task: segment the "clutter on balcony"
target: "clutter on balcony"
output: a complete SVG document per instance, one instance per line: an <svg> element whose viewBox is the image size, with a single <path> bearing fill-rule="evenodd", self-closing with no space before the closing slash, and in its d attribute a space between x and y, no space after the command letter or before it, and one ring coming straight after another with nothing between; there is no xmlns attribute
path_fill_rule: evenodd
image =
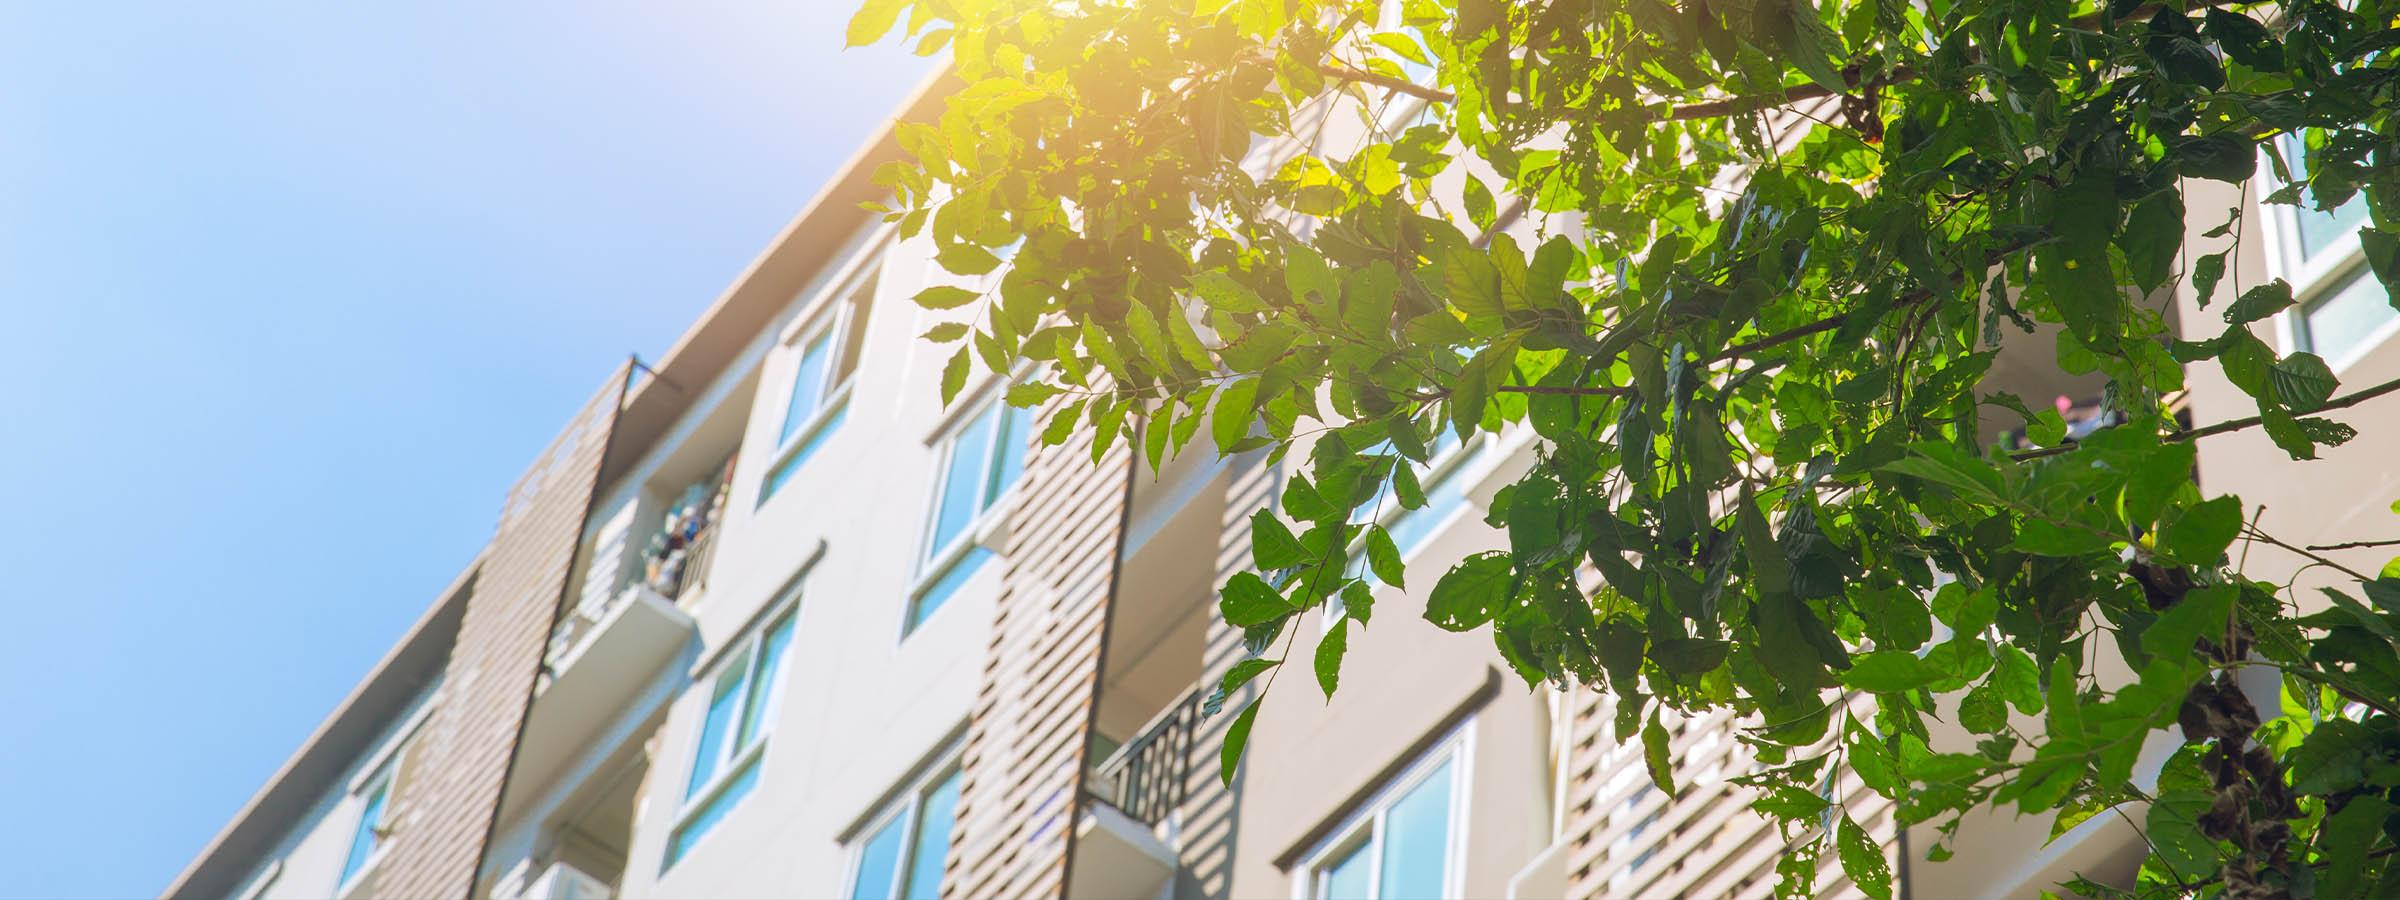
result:
<svg viewBox="0 0 2400 900"><path fill-rule="evenodd" d="M729 457L719 468L715 476L689 485L665 514L660 529L651 536L643 551L642 584L660 595L674 600L703 580L717 524L727 502L734 459Z"/></svg>

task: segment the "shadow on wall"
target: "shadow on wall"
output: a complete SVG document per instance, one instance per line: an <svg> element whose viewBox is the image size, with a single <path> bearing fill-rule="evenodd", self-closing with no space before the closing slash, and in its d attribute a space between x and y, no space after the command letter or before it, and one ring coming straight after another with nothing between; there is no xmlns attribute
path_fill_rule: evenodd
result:
<svg viewBox="0 0 2400 900"><path fill-rule="evenodd" d="M1245 771L1238 771L1232 785L1224 784L1219 773L1225 731L1243 705L1255 699L1258 686L1255 682L1227 701L1222 712L1200 721L1194 745L1188 795L1182 811L1181 862L1172 896L1181 899L1225 900L1231 896ZM1263 464L1263 453L1254 452L1231 462L1213 587L1250 568L1249 516L1267 505L1281 483L1279 467ZM1202 668L1211 684L1233 665L1246 657L1241 631L1226 625L1212 613Z"/></svg>

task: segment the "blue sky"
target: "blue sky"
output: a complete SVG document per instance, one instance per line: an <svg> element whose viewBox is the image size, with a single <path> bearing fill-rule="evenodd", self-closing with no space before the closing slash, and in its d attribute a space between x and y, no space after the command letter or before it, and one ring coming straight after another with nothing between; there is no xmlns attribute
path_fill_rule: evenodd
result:
<svg viewBox="0 0 2400 900"><path fill-rule="evenodd" d="M0 394L0 466L12 507L0 521L0 570L10 574L0 658L0 895L113 897L155 894L273 771L489 537L504 488L626 352L659 355L929 68L895 49L839 50L849 0L573 2L234 3L10 3L0 16L0 340L13 349Z"/></svg>

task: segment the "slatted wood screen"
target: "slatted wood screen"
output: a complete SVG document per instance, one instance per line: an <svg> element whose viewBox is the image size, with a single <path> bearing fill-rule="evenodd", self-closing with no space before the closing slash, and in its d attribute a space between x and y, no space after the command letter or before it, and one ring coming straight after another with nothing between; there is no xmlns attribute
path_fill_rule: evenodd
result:
<svg viewBox="0 0 2400 900"><path fill-rule="evenodd" d="M1774 865L1793 849L1770 818L1747 807L1757 792L1727 780L1756 770L1755 756L1733 734L1741 723L1725 711L1684 719L1669 726L1679 796L1671 798L1651 785L1638 741L1617 742L1614 737L1615 697L1582 689L1574 700L1564 832L1570 842L1566 862L1570 898L1668 897L1759 898L1771 896L1778 879ZM1887 860L1897 869L1897 827L1892 803L1866 788L1847 766L1836 770L1830 792L1852 818L1884 847ZM1817 897L1858 896L1829 846L1818 855ZM1803 842L1823 836L1815 831L1794 837ZM1853 709L1867 709L1867 697L1853 700Z"/></svg>
<svg viewBox="0 0 2400 900"><path fill-rule="evenodd" d="M1065 445L1030 450L1004 563L1004 581L987 660L963 752L961 791L944 898L1062 898L1084 776L1093 698L1098 679L1105 615L1113 588L1133 456L1121 441L1094 464L1088 429L1078 429ZM1046 422L1068 398L1060 397L1040 417Z"/></svg>
<svg viewBox="0 0 2400 900"><path fill-rule="evenodd" d="M388 855L377 868L373 896L399 898L456 898L469 897L544 652L588 513L597 477L621 402L627 372L620 368L512 488L464 615L433 709L412 747L410 777L399 781L389 820L394 823Z"/></svg>

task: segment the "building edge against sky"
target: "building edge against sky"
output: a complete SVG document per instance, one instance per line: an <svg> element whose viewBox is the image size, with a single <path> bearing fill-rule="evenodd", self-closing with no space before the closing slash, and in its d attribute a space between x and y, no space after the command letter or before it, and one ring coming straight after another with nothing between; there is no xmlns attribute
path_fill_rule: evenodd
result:
<svg viewBox="0 0 2400 900"><path fill-rule="evenodd" d="M1338 698L1263 706L1245 764L1229 786L1215 775L1224 717L1201 714L1202 688L1244 657L1240 633L1217 615L1214 586L1249 564L1248 515L1280 494L1282 472L1255 454L1221 460L1202 447L1151 472L1120 448L1093 464L1087 437L1045 449L1032 436L1049 411L1009 411L988 377L943 409L936 389L943 352L916 336L957 314L921 311L907 299L928 284L961 282L859 205L882 195L868 175L900 155L889 127L861 150L653 368L596 374L596 397L506 497L495 538L386 658L164 893L173 897L477 896L1474 897L1763 896L1787 845L1730 782L1751 760L1723 717L1686 720L1674 728L1680 797L1649 788L1639 752L1614 740L1609 697L1526 687L1496 665L1489 643L1423 623L1408 592L1386 586L1372 632L1351 646ZM2096 816L2048 844L2049 821L1995 814L1968 821L1948 862L1924 862L1930 827L1900 828L1886 803L1838 771L1824 790L1875 836L1915 896L2022 896L2070 876L2129 881L2143 844L2123 817ZM2357 243L2289 222L2238 247L2237 272L2294 276L2306 302L2261 329L2283 345L2339 346L2352 380L2392 375L2391 322L2342 319ZM1528 464L1534 439L1523 432L1447 447L1421 475L1433 504L1418 510L1367 509L1408 540L1408 583L1421 590L1454 561L1500 541L1480 510ZM2239 434L2201 445L2203 484L2264 500L2298 537L2341 533L2359 501L2395 492L2371 436L2327 454L2351 478L2263 485L2265 437ZM2057 375L2040 340L2014 342L1985 384L2031 397L2094 395L2097 383ZM2241 397L2212 372L2193 378L2191 410L2204 423L2243 415ZM904 106L900 120L926 119L952 87L937 75ZM1819 893L1854 894L1828 854ZM1269 166L1296 149L1266 144L1248 165ZM2154 738L2142 770L2152 775L2169 746ZM1311 616L1301 636L1313 644L1333 619ZM1500 229L1562 226L1504 214ZM1310 111L1340 128L1343 100Z"/></svg>

